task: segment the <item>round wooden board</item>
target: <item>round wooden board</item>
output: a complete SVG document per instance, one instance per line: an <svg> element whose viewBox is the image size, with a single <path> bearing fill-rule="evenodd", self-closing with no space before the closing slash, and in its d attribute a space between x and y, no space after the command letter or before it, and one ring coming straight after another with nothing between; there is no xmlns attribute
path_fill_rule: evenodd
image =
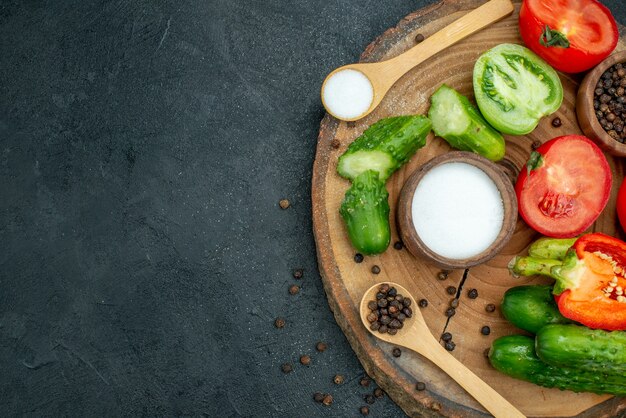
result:
<svg viewBox="0 0 626 418"><path fill-rule="evenodd" d="M487 382L528 416L579 416L583 417L616 416L626 410L626 399L547 389L507 377L491 368L483 353L496 337L522 332L505 321L498 309L490 314L484 308L489 302L498 305L505 290L515 285L544 282L542 278L512 278L506 265L513 256L522 253L538 235L520 220L509 244L491 261L471 269L463 281L463 271L452 271L446 281L437 280L438 269L392 246L382 255L367 258L359 265L352 260L355 253L349 242L338 210L349 183L336 174L337 158L366 128L381 118L405 114L426 114L430 95L444 82L472 98L472 70L475 61L482 52L500 43L522 43L517 27L518 2L516 12L506 19L458 43L420 65L398 81L378 108L366 118L349 124L326 115L321 124L314 167L312 189L313 219L319 266L330 306L336 319L366 370L409 416L438 416L467 417L488 416L487 412L454 382L432 364L415 353L404 351L399 359L391 356L392 346L371 337L359 320L358 307L363 292L374 284L388 280L397 282L409 289L416 298L427 298L429 306L421 310L433 335L438 336L445 330L452 333L457 348L451 353ZM428 36L484 2L476 0L444 1L411 14L368 46L361 58L364 62L389 59L412 47L417 34ZM514 177L527 160L533 141L544 142L559 135L580 133L574 109L576 91L580 78L561 75L565 92L563 104L556 114L543 120L530 135L519 137L506 137L507 151L502 166ZM451 149L445 142L431 133L424 148L418 151L409 163L391 177L387 184L391 209L392 243L398 239L395 224L395 207L400 189L411 172L430 159ZM624 173L624 161L606 155L614 173L612 196L605 211L591 229L614 235L621 234L614 215L616 194ZM444 313L452 298L445 290L449 286L460 288L457 312L447 324ZM478 299L469 299L466 292L473 287L479 291ZM562 126L556 129L550 125L554 116L561 118ZM479 332L483 325L491 326L492 333L487 337ZM419 381L426 382L426 391L416 391L414 384ZM624 28L620 27L622 36L617 50L625 50ZM371 274L373 264L381 267L380 275Z"/></svg>

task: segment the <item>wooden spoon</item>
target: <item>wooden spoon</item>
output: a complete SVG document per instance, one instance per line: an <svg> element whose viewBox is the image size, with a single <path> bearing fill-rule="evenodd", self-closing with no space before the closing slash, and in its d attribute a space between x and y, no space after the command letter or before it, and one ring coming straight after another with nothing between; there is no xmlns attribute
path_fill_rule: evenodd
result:
<svg viewBox="0 0 626 418"><path fill-rule="evenodd" d="M327 111L335 117L348 121L357 120L367 115L376 108L393 84L402 76L417 65L439 52L490 24L502 19L513 12L514 6L510 0L491 0L474 10L427 38L419 44L400 55L386 61L375 63L360 63L343 66L331 72L326 78L322 86L322 101ZM324 89L328 80L336 73L347 69L360 71L368 78L373 88L373 99L368 109L362 114L353 118L340 118L332 112L324 101Z"/></svg>
<svg viewBox="0 0 626 418"><path fill-rule="evenodd" d="M418 307L413 308L413 317L405 319L404 326L396 335L384 334L370 330L370 324L367 318L370 311L367 305L369 301L375 300L380 284L376 284L366 291L361 301L360 308L360 317L367 330L375 336L386 342L413 350L431 361L451 377L495 417L505 417L510 418L525 417L521 412L442 347L430 332ZM405 288L395 283L386 282L405 297L410 297L413 302L417 301Z"/></svg>

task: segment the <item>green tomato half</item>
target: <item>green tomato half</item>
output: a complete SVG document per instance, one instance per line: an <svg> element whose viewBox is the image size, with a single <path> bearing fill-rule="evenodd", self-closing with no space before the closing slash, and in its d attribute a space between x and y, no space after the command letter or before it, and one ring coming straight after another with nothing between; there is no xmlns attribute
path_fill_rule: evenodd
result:
<svg viewBox="0 0 626 418"><path fill-rule="evenodd" d="M477 104L486 120L495 128L504 133L514 135L524 135L534 130L541 118L555 112L561 105L563 98L563 87L556 71L530 50L520 45L514 44L501 44L484 53L476 62L473 72L473 86Z"/></svg>

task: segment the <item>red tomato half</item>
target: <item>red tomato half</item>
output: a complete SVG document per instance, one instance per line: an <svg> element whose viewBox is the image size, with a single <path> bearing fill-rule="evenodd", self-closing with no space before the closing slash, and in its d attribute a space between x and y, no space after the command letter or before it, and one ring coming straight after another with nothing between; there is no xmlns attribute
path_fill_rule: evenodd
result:
<svg viewBox="0 0 626 418"><path fill-rule="evenodd" d="M595 0L524 0L520 10L519 21L520 33L525 44L532 50L556 69L568 73L575 73L587 70L595 66L612 52L616 46L619 38L617 25L609 9ZM550 33L546 35L546 27L550 28Z"/></svg>
<svg viewBox="0 0 626 418"><path fill-rule="evenodd" d="M532 153L527 166L522 169L517 179L516 188L519 213L529 226L547 236L563 238L576 236L586 230L597 218L608 202L612 180L611 170L603 153L593 142L584 136L570 135L555 138L545 143Z"/></svg>

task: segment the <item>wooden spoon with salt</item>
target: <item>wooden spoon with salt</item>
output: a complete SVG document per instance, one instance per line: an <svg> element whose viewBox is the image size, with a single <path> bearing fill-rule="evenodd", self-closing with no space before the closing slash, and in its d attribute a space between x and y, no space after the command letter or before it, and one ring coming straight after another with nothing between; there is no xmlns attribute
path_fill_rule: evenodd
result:
<svg viewBox="0 0 626 418"><path fill-rule="evenodd" d="M465 15L429 37L416 46L393 58L385 61L374 63L359 63L343 66L331 72L324 81L321 94L324 106L329 113L339 119L350 121L357 120L367 115L376 108L393 84L407 72L430 57L490 24L502 19L513 12L514 6L510 0L491 0ZM343 116L337 112L332 103L325 99L329 97L325 91L328 81L335 75L344 70L355 70L365 75L371 84L374 96L369 98L370 102L369 108L356 116ZM339 98L349 102L349 97ZM357 94L362 102L363 95Z"/></svg>
<svg viewBox="0 0 626 418"><path fill-rule="evenodd" d="M366 291L360 303L360 317L367 330L372 334L383 341L415 351L431 361L452 378L482 405L488 411L496 417L518 418L525 417L522 413L491 387L477 376L441 346L431 333L418 307L414 308L412 317L405 320L404 326L396 335L384 334L371 330L367 317L371 312L367 305L371 301L375 301L380 284L376 284ZM410 298L414 303L416 299L403 287L395 283L387 282L390 287L396 287L397 293Z"/></svg>

